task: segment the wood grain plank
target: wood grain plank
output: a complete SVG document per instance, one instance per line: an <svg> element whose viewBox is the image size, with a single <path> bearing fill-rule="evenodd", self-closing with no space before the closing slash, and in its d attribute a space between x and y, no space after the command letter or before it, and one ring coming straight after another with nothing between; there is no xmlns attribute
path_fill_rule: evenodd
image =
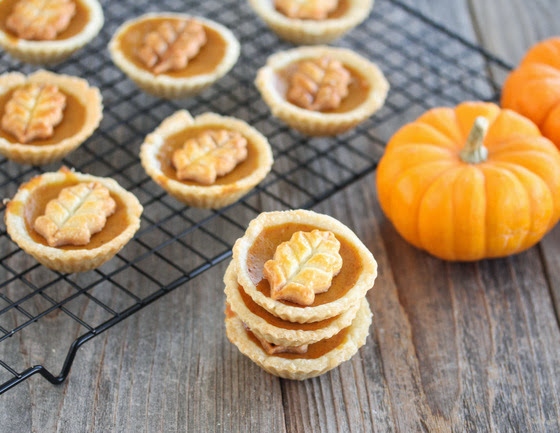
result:
<svg viewBox="0 0 560 433"><path fill-rule="evenodd" d="M406 245L383 216L376 201L374 174L369 176L316 208L333 215L355 230L377 257L381 274L368 297L375 315L367 345L352 360L324 376L303 383L279 380L263 372L228 343L223 327L223 274L226 264L218 266L90 342L80 350L68 381L62 387L53 387L37 376L0 398L0 424L5 431L93 431L201 431L234 432L256 431L445 432L560 432L558 392L560 388L560 339L547 286L560 286L557 229L541 243L546 269L536 248L514 258L470 264L447 264ZM466 1L422 1L415 4L472 40L476 35L469 23ZM18 341L20 358L57 361L53 356L35 352L23 341ZM89 302L76 306L91 320L102 320L105 314ZM115 306L125 301L118 293L102 287L96 293ZM129 287L143 286L143 279L122 282ZM80 328L66 327L70 339L75 338ZM259 206L274 208L274 202L262 201ZM41 342L41 331L29 337ZM278 195L290 191L279 186ZM525 5L525 14L533 14Z"/></svg>
<svg viewBox="0 0 560 433"><path fill-rule="evenodd" d="M521 60L527 50L534 44L543 39L560 34L560 26L557 18L560 13L560 2L553 0L536 0L531 2L529 8L526 1L520 0L497 0L490 2L482 0L471 0L471 7L475 20L481 44L491 51L508 60L515 65ZM540 244L541 251L545 265L551 292L556 311L556 316L560 327L560 226L551 231ZM516 22L515 32L503 32L503 22ZM504 73L496 73L496 79L501 82L506 78Z"/></svg>

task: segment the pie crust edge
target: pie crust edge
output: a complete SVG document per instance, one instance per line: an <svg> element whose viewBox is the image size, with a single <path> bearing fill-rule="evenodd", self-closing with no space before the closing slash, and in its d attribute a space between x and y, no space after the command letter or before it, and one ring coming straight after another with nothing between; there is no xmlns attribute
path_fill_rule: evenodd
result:
<svg viewBox="0 0 560 433"><path fill-rule="evenodd" d="M86 110L86 117L81 129L74 135L65 139L58 143L47 145L35 145L31 142L27 144L19 143L12 143L0 137L0 153L9 159L21 164L41 165L57 161L61 159L81 145L98 127L103 115L103 105L101 93L97 87L90 87L88 82L84 79L67 75L53 73L45 70L40 70L27 76L18 72L14 72L0 75L0 93L6 93L11 89L29 82L47 83L57 85L59 88L77 98Z"/></svg>
<svg viewBox="0 0 560 433"><path fill-rule="evenodd" d="M356 126L368 118L383 106L389 90L389 84L379 67L365 58L348 49L323 46L303 47L291 49L274 54L269 57L266 64L258 70L255 84L274 116L279 118L292 128L311 136L330 136L339 134ZM362 77L368 81L370 89L367 99L362 103L350 111L342 113L325 113L303 109L287 101L278 91L275 85L276 71L305 58L316 58L326 56L336 59L358 71Z"/></svg>
<svg viewBox="0 0 560 433"><path fill-rule="evenodd" d="M355 317L359 307L359 303L340 314L338 318L323 328L315 330L298 330L286 329L274 326L261 317L253 313L245 304L238 290L238 283L233 264L231 262L227 269L224 277L225 289L227 300L231 308L244 323L250 328L253 333L257 334L267 341L276 345L291 346L297 346L314 343L333 336L343 329L349 326Z"/></svg>
<svg viewBox="0 0 560 433"><path fill-rule="evenodd" d="M40 175L21 185L13 198L8 202L5 213L5 222L8 233L13 241L22 249L42 264L56 271L67 273L87 271L98 267L110 259L128 243L140 226L140 218L143 208L137 198L118 184L114 179L95 176L71 171L63 166L58 172L51 172ZM30 236L27 230L23 212L27 200L36 188L63 181L70 175L80 182L98 182L105 186L123 202L127 209L128 225L123 232L108 242L97 248L76 250L65 250L40 244L34 241Z"/></svg>
<svg viewBox="0 0 560 433"><path fill-rule="evenodd" d="M88 9L89 15L89 20L82 30L77 34L67 39L50 41L31 41L13 37L0 29L0 46L8 52L13 57L24 62L34 64L51 64L61 62L73 53L88 44L99 32L103 26L104 22L103 10L98 0L81 0L82 4Z"/></svg>
<svg viewBox="0 0 560 433"><path fill-rule="evenodd" d="M233 258L232 262L239 282L244 288L246 293L258 304L274 315L290 322L305 323L320 321L340 314L360 301L373 286L377 275L377 264L372 254L356 235L344 224L332 217L307 210L293 210L262 213L250 222L245 234L237 240L233 248ZM265 228L272 226L280 225L286 223L308 224L323 230L329 230L337 235L341 235L355 247L363 265L362 271L354 286L347 291L345 295L331 302L313 307L300 307L290 306L266 296L258 290L252 281L247 268L247 254L256 239Z"/></svg>
<svg viewBox="0 0 560 433"><path fill-rule="evenodd" d="M178 13L147 13L124 23L117 29L110 41L108 46L111 57L116 66L123 72L143 90L153 95L169 99L188 97L198 94L228 73L238 60L240 53L240 44L232 32L224 26L216 22L201 17ZM147 70L138 67L123 54L118 41L121 35L136 23L153 18L166 18L195 19L219 33L225 41L226 49L223 59L214 70L208 73L190 77L176 78L164 74L156 75Z"/></svg>
<svg viewBox="0 0 560 433"><path fill-rule="evenodd" d="M316 359L287 359L272 355L268 355L254 342L249 337L240 318L236 316L225 319L226 331L229 340L246 356L270 374L288 379L302 380L318 376L338 366L352 357L364 345L369 334L369 328L372 322L372 314L367 300L363 298L360 302L360 306L343 343L336 348Z"/></svg>
<svg viewBox="0 0 560 433"><path fill-rule="evenodd" d="M213 113L206 113L193 118L187 110L179 110L166 119L151 133L147 136L140 150L140 157L142 165L149 176L159 185L178 200L188 205L201 208L218 208L226 206L238 200L265 178L273 165L273 154L267 139L258 131L242 120ZM204 186L200 185L188 185L169 178L161 170L157 156L167 137L190 126L194 127L203 125L218 125L242 133L258 150L258 161L256 170L248 176L229 184Z"/></svg>
<svg viewBox="0 0 560 433"><path fill-rule="evenodd" d="M350 4L349 8L343 16L324 20L306 20L294 18L290 18L279 12L275 8L272 0L249 0L250 5L257 14L269 27L274 32L281 38L290 42L301 45L306 44L319 44L331 42L358 25L367 18L374 4L374 0L348 0Z"/></svg>

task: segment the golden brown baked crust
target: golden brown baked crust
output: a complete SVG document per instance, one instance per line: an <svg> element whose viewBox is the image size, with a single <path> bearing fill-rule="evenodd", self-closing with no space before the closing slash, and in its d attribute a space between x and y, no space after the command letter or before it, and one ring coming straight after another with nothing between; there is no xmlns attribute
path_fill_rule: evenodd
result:
<svg viewBox="0 0 560 433"><path fill-rule="evenodd" d="M361 301L360 306L344 340L339 346L316 359L287 359L280 357L266 354L260 345L250 339L240 318L236 316L225 316L226 332L229 340L238 347L241 352L269 373L281 377L288 379L303 380L320 375L338 366L352 357L366 341L372 319L372 315L367 301L364 297Z"/></svg>
<svg viewBox="0 0 560 433"><path fill-rule="evenodd" d="M273 115L281 119L291 127L307 135L314 136L336 135L351 129L368 118L383 106L389 89L389 84L380 69L368 60L348 49L320 46L315 47L301 47L277 53L269 57L265 66L259 69L255 82L264 100L270 108ZM305 59L319 58L324 56L338 60L345 66L355 70L367 81L369 86L368 95L363 102L353 109L346 112L325 113L317 111L307 110L289 102L281 93L277 84L279 78L277 73L292 64Z"/></svg>
<svg viewBox="0 0 560 433"><path fill-rule="evenodd" d="M14 57L26 63L39 64L48 64L60 62L90 42L99 32L103 25L104 21L103 11L101 6L97 0L80 0L88 11L88 22L80 32L70 38L58 40L29 40L18 38L13 35L0 30L0 46Z"/></svg>
<svg viewBox="0 0 560 433"><path fill-rule="evenodd" d="M274 0L248 0L254 10L279 37L296 44L321 44L331 42L358 25L367 18L373 6L373 0L348 0L349 6L345 13L340 17L321 20L317 20L290 18L275 9Z"/></svg>
<svg viewBox="0 0 560 433"><path fill-rule="evenodd" d="M58 161L81 145L93 133L100 123L103 111L102 98L98 88L90 87L87 81L83 79L66 75L57 74L43 70L40 70L28 76L16 72L0 75L0 94L4 94L14 88L30 83L50 84L55 85L61 90L73 96L85 107L86 115L81 129L75 134L58 143L45 145L33 145L33 142L27 143L11 143L0 136L0 153L7 158L19 163L26 164L40 165Z"/></svg>
<svg viewBox="0 0 560 433"><path fill-rule="evenodd" d="M148 135L141 147L140 156L142 165L150 177L176 199L190 206L205 208L216 208L223 207L236 201L244 195L266 177L272 165L273 160L271 148L266 138L256 130L241 120L212 113L205 113L194 118L185 110L180 110L166 119L157 127L155 131ZM199 127L205 125L212 127L220 127L239 132L251 142L257 150L258 154L257 168L247 176L234 182L223 185L189 185L170 178L163 173L158 155L167 137L191 127Z"/></svg>
<svg viewBox="0 0 560 433"><path fill-rule="evenodd" d="M66 273L87 271L99 267L118 253L133 236L140 226L140 218L143 208L135 196L121 187L115 180L74 172L64 167L57 172L46 173L35 177L25 184L21 185L13 199L9 201L5 213L5 221L8 233L13 241L21 248L45 266L57 271ZM24 215L24 210L32 194L37 188L53 184L59 184L70 178L79 182L98 182L119 198L126 208L126 213L128 225L123 231L110 241L97 248L76 250L68 249L61 249L40 244L33 240L26 226Z"/></svg>
<svg viewBox="0 0 560 433"><path fill-rule="evenodd" d="M239 282L254 301L272 314L285 320L292 322L305 323L314 322L337 316L359 302L373 285L377 274L377 264L371 253L353 232L343 224L332 217L305 210L289 210L291 211L269 212L261 213L258 217L251 221L243 237L237 240L233 249L233 265ZM286 223L308 224L321 230L327 230L348 240L357 251L362 263L362 270L355 284L341 297L332 302L312 307L305 307L291 306L272 299L258 290L251 278L247 264L248 251L262 231L268 227L281 225Z"/></svg>
<svg viewBox="0 0 560 433"><path fill-rule="evenodd" d="M225 289L227 300L231 308L239 317L251 330L254 334L273 344L288 346L297 346L314 343L331 337L350 325L356 314L360 304L357 303L339 315L336 319L319 329L312 330L290 329L282 328L274 325L268 322L262 317L252 312L245 304L239 292L237 277L231 262L227 269L224 277Z"/></svg>
<svg viewBox="0 0 560 433"><path fill-rule="evenodd" d="M141 88L148 93L161 97L171 99L192 96L204 90L226 74L236 64L240 51L239 43L231 31L222 25L205 18L176 13L149 13L124 23L116 31L109 44L109 50L114 63L132 80ZM181 19L194 19L219 33L226 43L226 51L222 60L214 70L208 73L187 77L173 77L163 74L157 75L148 70L140 68L128 59L122 51L119 41L120 37L132 26L142 21L156 18Z"/></svg>

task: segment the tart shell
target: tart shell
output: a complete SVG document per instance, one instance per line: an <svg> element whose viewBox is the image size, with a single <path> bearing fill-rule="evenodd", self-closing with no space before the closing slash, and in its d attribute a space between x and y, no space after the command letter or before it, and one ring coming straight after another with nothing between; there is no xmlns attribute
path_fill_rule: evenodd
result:
<svg viewBox="0 0 560 433"><path fill-rule="evenodd" d="M261 213L258 217L251 221L244 236L237 240L233 248L233 258L232 262L239 282L254 301L272 314L290 322L305 323L320 321L339 315L359 302L373 285L377 274L377 264L371 253L353 232L343 224L332 217L305 210L289 210L291 211L269 212ZM363 268L357 281L343 296L331 302L313 307L299 307L287 305L279 301L274 300L259 291L253 282L249 273L247 262L248 251L262 231L267 227L279 225L287 223L295 223L308 224L323 230L328 230L347 239L356 249L361 260Z"/></svg>
<svg viewBox="0 0 560 433"><path fill-rule="evenodd" d="M280 38L296 44L319 44L331 42L358 25L367 18L373 6L374 0L349 0L349 8L343 16L336 18L321 20L310 20L296 19L288 17L279 12L275 9L273 0L248 0L253 9Z"/></svg>
<svg viewBox="0 0 560 433"><path fill-rule="evenodd" d="M306 135L313 136L330 136L339 134L351 129L367 119L383 106L389 89L389 84L382 72L377 66L361 56L348 49L319 46L315 47L301 47L277 53L269 57L265 66L259 69L255 83L266 103L274 116L279 118L291 127ZM325 113L303 109L289 102L279 91L276 84L278 79L277 72L291 64L307 58L316 58L326 56L338 60L345 65L359 71L360 75L366 79L369 85L369 94L365 101L352 110L342 113Z"/></svg>
<svg viewBox="0 0 560 433"><path fill-rule="evenodd" d="M297 330L281 328L273 325L261 317L255 314L247 307L238 291L238 282L231 262L226 271L224 279L227 301L232 309L237 315L253 332L269 342L277 345L290 346L299 346L307 344L311 344L331 337L350 325L355 317L360 303L358 303L339 315L340 316L323 328L315 330Z"/></svg>
<svg viewBox="0 0 560 433"><path fill-rule="evenodd" d="M286 359L281 357L268 355L253 341L248 336L241 319L236 316L225 318L227 338L245 355L269 373L287 379L302 380L318 376L338 366L351 358L366 341L372 320L372 315L367 300L363 298L355 318L349 328L348 333L342 344L317 359Z"/></svg>
<svg viewBox="0 0 560 433"><path fill-rule="evenodd" d="M83 79L66 75L61 75L43 70L39 70L27 77L20 73L16 72L0 75L0 94L5 93L16 87L29 83L46 83L56 85L65 92L72 94L86 109L86 117L82 128L74 135L65 139L58 143L46 145L38 145L10 142L0 137L0 153L9 159L22 164L42 165L60 160L78 147L88 138L89 138L98 126L102 118L103 112L102 95L96 87L90 87L87 81Z"/></svg>
<svg viewBox="0 0 560 433"><path fill-rule="evenodd" d="M126 243L131 239L140 226L140 216L143 209L137 198L131 193L125 190L113 179L73 172L64 167L57 172L46 173L35 177L21 186L15 196L7 205L5 213L5 221L8 233L13 241L21 248L42 264L56 271L67 273L87 271L98 267L110 259L123 248ZM39 187L62 182L70 175L80 182L99 182L111 192L119 197L127 208L128 224L124 231L108 242L98 248L75 250L65 250L40 244L36 242L31 238L27 229L23 213L27 201L35 189Z"/></svg>
<svg viewBox="0 0 560 433"><path fill-rule="evenodd" d="M142 165L149 176L159 185L178 200L188 205L201 208L218 208L226 206L236 201L244 195L266 177L271 168L273 160L272 152L269 143L263 135L243 121L230 117L221 116L213 113L206 113L194 118L185 110L180 110L164 120L156 130L147 136L141 147L140 156ZM219 125L239 132L255 145L258 150L258 156L257 169L248 176L226 185L188 185L168 177L162 172L158 154L166 138L190 126L197 127L205 125Z"/></svg>
<svg viewBox="0 0 560 433"><path fill-rule="evenodd" d="M207 19L178 13L150 13L126 22L117 29L109 44L109 51L113 61L125 74L147 93L164 98L171 99L188 97L198 94L228 73L238 60L240 52L240 47L239 43L231 31L222 25ZM194 19L218 32L224 39L227 47L223 58L214 71L208 73L190 77L178 78L168 76L164 74L156 75L145 69L139 68L124 55L120 47L119 38L132 26L142 21L156 18L181 19Z"/></svg>
<svg viewBox="0 0 560 433"><path fill-rule="evenodd" d="M98 34L104 23L104 17L102 8L97 0L81 0L82 4L88 9L89 15L89 20L82 30L77 34L69 38L65 39L50 41L34 41L17 38L0 30L0 46L9 53L13 57L24 62L34 64L51 64L61 62L72 54L87 44Z"/></svg>

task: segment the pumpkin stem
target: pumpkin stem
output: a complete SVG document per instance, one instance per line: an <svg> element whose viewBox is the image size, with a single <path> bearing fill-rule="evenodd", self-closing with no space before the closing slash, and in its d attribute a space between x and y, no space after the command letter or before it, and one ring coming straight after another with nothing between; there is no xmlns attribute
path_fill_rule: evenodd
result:
<svg viewBox="0 0 560 433"><path fill-rule="evenodd" d="M480 116L476 118L465 145L460 154L460 156L463 162L471 164L478 164L486 161L488 156L488 149L483 145L484 139L487 133L489 126L489 121L484 117Z"/></svg>

